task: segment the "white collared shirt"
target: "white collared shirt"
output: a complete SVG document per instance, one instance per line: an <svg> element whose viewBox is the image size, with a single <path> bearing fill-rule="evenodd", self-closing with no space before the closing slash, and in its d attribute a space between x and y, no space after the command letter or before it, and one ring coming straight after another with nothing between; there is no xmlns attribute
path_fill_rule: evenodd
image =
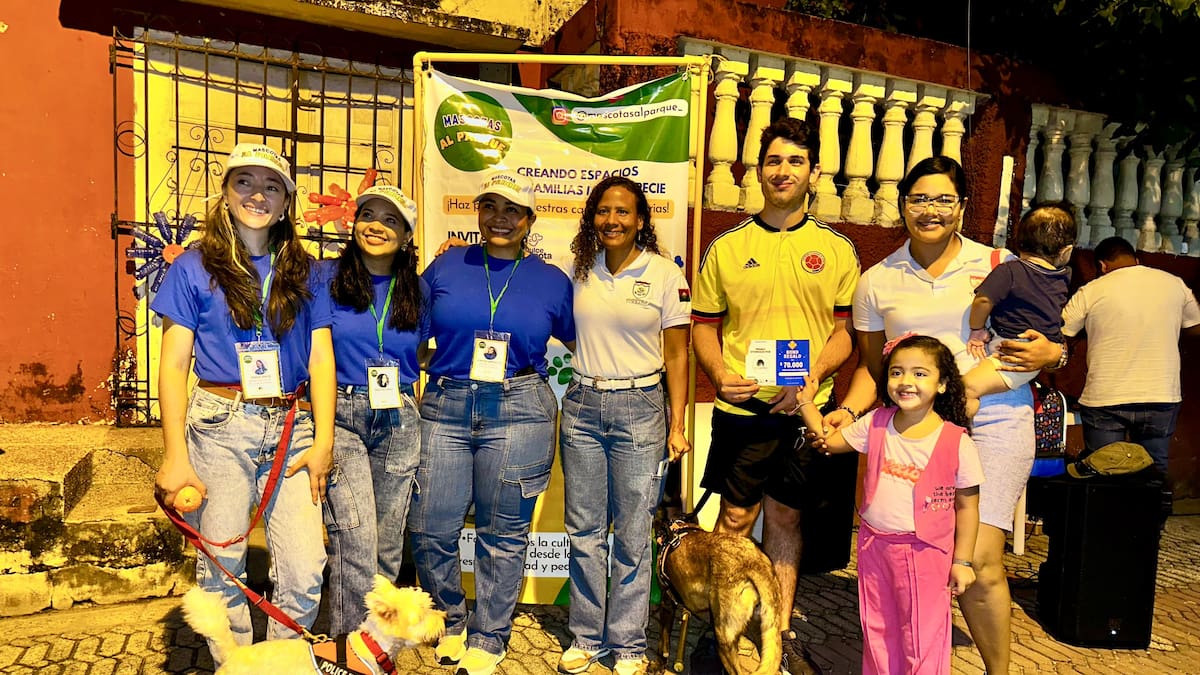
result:
<svg viewBox="0 0 1200 675"><path fill-rule="evenodd" d="M668 258L642 250L631 264L614 276L608 271L605 252L601 250L585 282L576 281L572 272L577 343L573 366L576 372L592 377L629 377L649 374L663 369L662 330L690 323L690 290L680 268Z"/></svg>
<svg viewBox="0 0 1200 675"><path fill-rule="evenodd" d="M966 350L966 340L969 335L969 316L975 290L993 268L992 248L956 234L962 243L960 250L941 275L935 279L913 259L909 241L865 272L855 292L853 319L855 329L861 331L884 331L888 340L909 331L937 338L951 350L961 373L967 373L977 362ZM1014 258L1010 252L1004 251L1001 262Z"/></svg>

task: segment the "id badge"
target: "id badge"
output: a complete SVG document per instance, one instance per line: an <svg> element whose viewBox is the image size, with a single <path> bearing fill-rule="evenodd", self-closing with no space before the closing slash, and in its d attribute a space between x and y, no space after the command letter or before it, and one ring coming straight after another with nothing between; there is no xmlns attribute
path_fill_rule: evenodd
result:
<svg viewBox="0 0 1200 675"><path fill-rule="evenodd" d="M280 359L280 344L273 341L235 342L243 397L247 399L272 398L283 398Z"/></svg>
<svg viewBox="0 0 1200 675"><path fill-rule="evenodd" d="M470 373L470 379L487 382L502 382L505 378L510 334L505 332L485 331L475 331L475 335Z"/></svg>
<svg viewBox="0 0 1200 675"><path fill-rule="evenodd" d="M366 359L366 367L369 403L372 409L390 409L403 407L403 400L400 395L399 382L398 362L390 359L372 359Z"/></svg>

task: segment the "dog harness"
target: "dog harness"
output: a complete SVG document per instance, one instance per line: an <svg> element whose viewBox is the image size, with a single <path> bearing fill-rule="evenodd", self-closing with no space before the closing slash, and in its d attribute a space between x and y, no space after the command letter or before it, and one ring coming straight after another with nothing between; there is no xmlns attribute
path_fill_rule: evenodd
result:
<svg viewBox="0 0 1200 675"><path fill-rule="evenodd" d="M683 538L691 533L705 530L695 523L681 519L673 522L668 526L671 536L669 540L661 543L657 563L657 570L661 588L667 592L675 604L682 607L686 606L678 594L669 576L666 565L668 557L679 545Z"/></svg>
<svg viewBox="0 0 1200 675"><path fill-rule="evenodd" d="M668 541L660 542L660 549L656 564L660 585L678 606L687 607L679 596L669 576L666 565L669 554L678 547L683 537L697 531L705 531L698 524L697 516L712 494L710 490L706 489L692 511L683 515L668 525L668 530L671 535Z"/></svg>
<svg viewBox="0 0 1200 675"><path fill-rule="evenodd" d="M368 632L361 630L311 645L315 671L330 675L395 675L396 671L394 664L388 655L372 637ZM368 653L373 657L371 661L364 660L360 655L360 651Z"/></svg>

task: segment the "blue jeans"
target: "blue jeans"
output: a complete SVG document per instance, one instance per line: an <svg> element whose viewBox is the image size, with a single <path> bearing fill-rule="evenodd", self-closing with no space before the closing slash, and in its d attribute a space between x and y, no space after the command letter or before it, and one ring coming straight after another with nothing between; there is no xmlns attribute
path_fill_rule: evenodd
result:
<svg viewBox="0 0 1200 675"><path fill-rule="evenodd" d="M1154 461L1155 468L1165 475L1167 471L1170 440L1174 433L1181 403L1143 403L1095 407L1079 406L1086 450L1090 453L1110 443L1128 440L1143 446Z"/></svg>
<svg viewBox="0 0 1200 675"><path fill-rule="evenodd" d="M667 465L667 426L665 398L661 384L641 389L602 391L574 382L568 387L563 401L560 444L565 482L565 526L571 541L569 627L574 637L574 646L591 652L607 647L619 658L641 658L645 650L653 560L651 533L654 512L661 496ZM610 522L614 533L611 554L611 588L607 583L610 572L608 534Z"/></svg>
<svg viewBox="0 0 1200 675"><path fill-rule="evenodd" d="M446 633L453 636L468 630L467 645L496 655L503 651L511 631L511 621L521 585L529 530L537 497L548 487L551 469L557 401L548 383L535 373L495 383L432 378L420 405L422 448L409 522L412 550L420 583L433 597L438 608L446 611ZM475 611L468 617L459 561L459 539L470 504L475 503Z"/></svg>
<svg viewBox="0 0 1200 675"><path fill-rule="evenodd" d="M421 456L417 407L410 393L403 394L404 407L396 409L371 409L366 389L339 390L334 441L334 469L330 476L325 512L325 521L329 539L328 551L330 576L327 597L330 613L330 632L337 636L358 628L365 614L364 596L373 588L374 575L378 573L395 582L399 574L402 561L404 535L414 477Z"/></svg>
<svg viewBox="0 0 1200 675"><path fill-rule="evenodd" d="M198 388L193 392L188 406L186 432L189 459L197 475L207 486L207 497L199 509L184 516L206 538L221 542L245 533L268 478L287 410L235 402ZM304 627L311 627L317 615L325 558L320 507L312 502L308 472L303 470L288 478L280 478L264 516L269 554L273 603ZM221 594L227 605L232 628L239 645L252 643L252 629L246 596L202 554L197 556L197 585ZM289 464L312 446L314 428L310 412L298 411L286 460ZM243 541L224 548L208 547L229 571L245 582L247 543ZM273 620L268 623L267 639L295 637L290 630Z"/></svg>

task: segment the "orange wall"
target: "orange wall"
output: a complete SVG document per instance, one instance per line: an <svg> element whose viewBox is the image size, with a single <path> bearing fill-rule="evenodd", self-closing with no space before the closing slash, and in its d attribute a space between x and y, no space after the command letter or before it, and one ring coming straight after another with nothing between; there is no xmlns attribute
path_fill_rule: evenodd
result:
<svg viewBox="0 0 1200 675"><path fill-rule="evenodd" d="M0 108L0 202L6 209L0 253L0 292L3 296L0 331L0 421L99 421L111 418L108 383L114 351L114 256L109 224L113 206L112 81L108 71L108 39L96 34L61 29L55 2L8 3L1 19L8 26L0 36L0 63L4 63L4 94Z"/></svg>

